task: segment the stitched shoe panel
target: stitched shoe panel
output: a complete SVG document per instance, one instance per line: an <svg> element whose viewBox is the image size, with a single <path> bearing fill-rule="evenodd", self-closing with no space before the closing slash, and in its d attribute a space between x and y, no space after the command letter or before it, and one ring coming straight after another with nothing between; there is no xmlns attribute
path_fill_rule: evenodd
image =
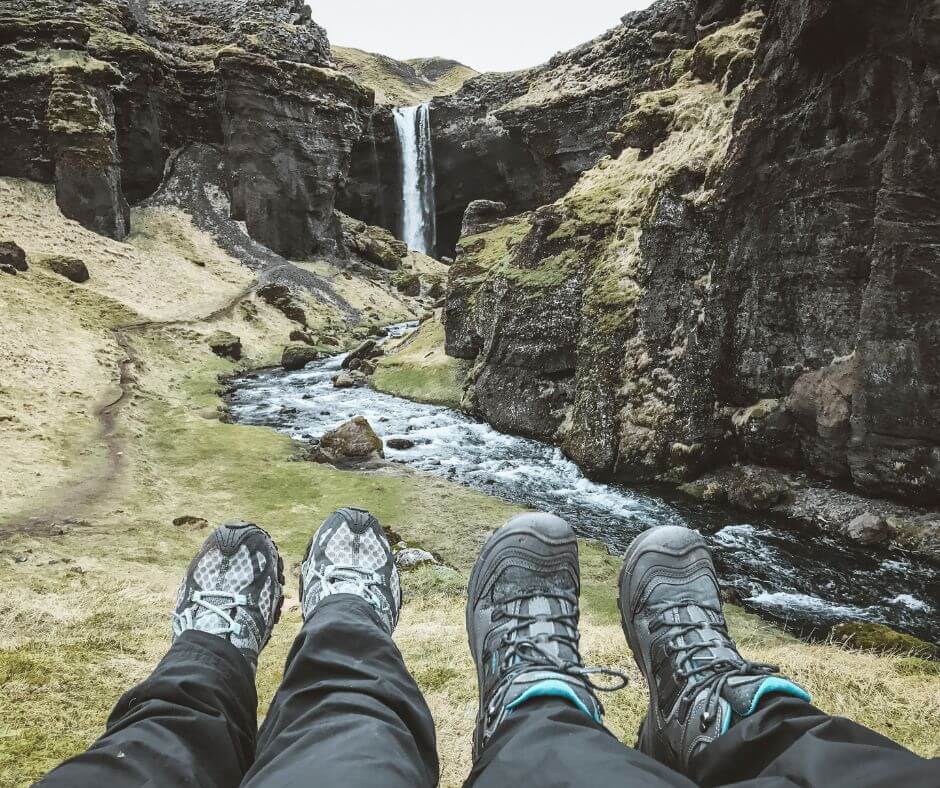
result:
<svg viewBox="0 0 940 788"><path fill-rule="evenodd" d="M390 546L381 525L376 518L364 510L344 508L331 515L313 536L301 567L300 593L304 618L309 618L324 599L335 594L352 594L364 599L374 607L387 631L391 633L396 626L402 602L400 579Z"/></svg>
<svg viewBox="0 0 940 788"><path fill-rule="evenodd" d="M179 588L173 619L173 641L185 631L194 630L216 635L230 642L243 653L253 668L257 663L258 655L269 640L283 603L283 564L275 544L268 534L254 524L234 522L222 525L211 534L195 557Z"/></svg>

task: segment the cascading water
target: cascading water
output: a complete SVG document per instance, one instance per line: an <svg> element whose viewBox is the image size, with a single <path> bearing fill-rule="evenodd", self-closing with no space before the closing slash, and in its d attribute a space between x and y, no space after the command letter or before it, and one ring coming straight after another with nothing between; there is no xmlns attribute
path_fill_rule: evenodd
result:
<svg viewBox="0 0 940 788"><path fill-rule="evenodd" d="M401 239L413 250L428 254L433 253L436 242L435 202L434 197L434 174L430 122L430 111L428 103L417 106L394 108L394 116L402 163L402 204Z"/></svg>

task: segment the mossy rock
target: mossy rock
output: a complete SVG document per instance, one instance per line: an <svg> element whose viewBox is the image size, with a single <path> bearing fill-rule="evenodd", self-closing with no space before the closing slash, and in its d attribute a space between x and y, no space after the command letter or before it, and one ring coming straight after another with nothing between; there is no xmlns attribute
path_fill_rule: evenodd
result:
<svg viewBox="0 0 940 788"><path fill-rule="evenodd" d="M935 660L940 658L940 649L936 646L911 635L898 632L883 624L864 622L845 622L834 627L831 633L834 640L859 650L909 655L925 659Z"/></svg>

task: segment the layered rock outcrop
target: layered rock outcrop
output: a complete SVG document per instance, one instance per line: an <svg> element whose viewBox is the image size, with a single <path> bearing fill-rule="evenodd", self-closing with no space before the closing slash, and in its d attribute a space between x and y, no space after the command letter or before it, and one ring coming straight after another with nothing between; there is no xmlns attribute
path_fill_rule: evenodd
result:
<svg viewBox="0 0 940 788"><path fill-rule="evenodd" d="M485 199L505 202L512 213L533 209L561 197L581 175L608 152L608 132L612 132L636 93L651 89L658 80L654 68L675 47L689 47L696 39L694 7L686 0L667 0L625 16L621 24L593 41L555 57L543 66L508 74L486 74L468 81L455 95L434 99L431 114L436 169L439 247L444 255L453 252L465 208L472 200Z"/></svg>
<svg viewBox="0 0 940 788"><path fill-rule="evenodd" d="M839 3L832 0L764 0L764 15L741 3L664 3L650 11L654 18L675 19L683 6L691 16L690 27L666 27L670 50L636 76L632 99L612 126L611 151L555 202L483 227L461 239L445 313L448 354L474 360L465 405L502 428L557 442L590 473L607 479L680 481L732 460L802 468L865 492L927 503L940 501L940 358L938 354L938 193L937 10L930 4ZM482 78L464 90L485 90Z"/></svg>
<svg viewBox="0 0 940 788"><path fill-rule="evenodd" d="M300 0L156 0L143 4L121 0L79 0L65 4L48 0L9 0L0 12L0 174L54 182L62 212L94 230L119 238L128 233L127 200L141 200L159 186L169 151L194 142L220 145L228 173L234 218L244 220L251 235L277 252L293 256L335 249L340 233L332 213L336 192L344 186L353 148L370 120L372 94L333 68L326 33L310 19L310 9Z"/></svg>

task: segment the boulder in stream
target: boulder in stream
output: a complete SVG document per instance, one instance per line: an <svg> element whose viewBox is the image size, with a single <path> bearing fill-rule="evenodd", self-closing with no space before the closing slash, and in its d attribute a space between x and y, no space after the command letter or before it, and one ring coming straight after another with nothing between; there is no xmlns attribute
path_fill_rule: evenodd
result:
<svg viewBox="0 0 940 788"><path fill-rule="evenodd" d="M316 349L304 343L296 342L288 345L282 353L281 364L285 370L294 371L304 368L307 364L319 359L319 354Z"/></svg>
<svg viewBox="0 0 940 788"><path fill-rule="evenodd" d="M356 348L349 353L343 360L341 365L343 369L354 369L361 365L361 361L379 356L382 352L375 339L366 339Z"/></svg>
<svg viewBox="0 0 940 788"><path fill-rule="evenodd" d="M367 420L361 416L357 416L323 435L318 446L312 450L310 457L313 461L337 465L360 464L384 459L384 449L382 440L375 432Z"/></svg>
<svg viewBox="0 0 940 788"><path fill-rule="evenodd" d="M856 517L845 526L845 536L852 541L865 546L877 545L886 542L890 536L890 529L885 518L869 513L865 513Z"/></svg>

